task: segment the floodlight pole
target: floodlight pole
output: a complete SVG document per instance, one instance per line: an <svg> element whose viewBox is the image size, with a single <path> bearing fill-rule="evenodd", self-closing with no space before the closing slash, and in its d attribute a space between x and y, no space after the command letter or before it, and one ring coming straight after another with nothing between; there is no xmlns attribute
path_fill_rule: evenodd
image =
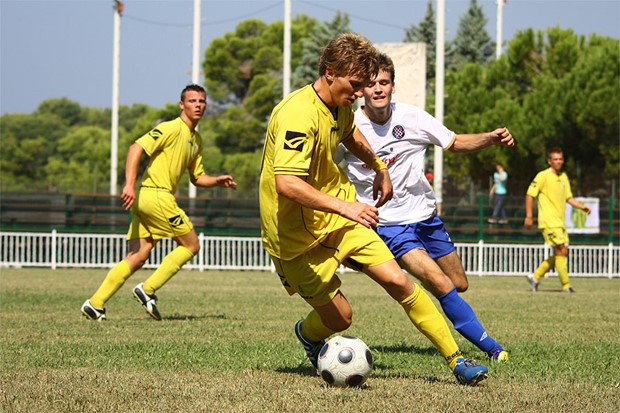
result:
<svg viewBox="0 0 620 413"><path fill-rule="evenodd" d="M284 5L284 34L283 57L283 97L287 96L290 92L291 76L291 0L285 0Z"/></svg>
<svg viewBox="0 0 620 413"><path fill-rule="evenodd" d="M200 59L200 30L201 8L201 0L194 0L194 8L193 31L193 45L192 84L198 84L200 71L199 67ZM188 198L195 198L197 193L197 188L190 181L188 185ZM198 124L196 127L196 132L198 129Z"/></svg>
<svg viewBox="0 0 620 413"><path fill-rule="evenodd" d="M503 6L506 2L506 0L497 0L497 11L496 34L496 59L499 59L502 53L502 46L503 38L502 40L503 20Z"/></svg>
<svg viewBox="0 0 620 413"><path fill-rule="evenodd" d="M436 33L437 37L436 44L436 68L435 111L435 116L438 121L443 123L444 111L444 77L445 63L444 59L445 55L445 0L437 0L437 14ZM437 201L437 213L441 216L443 200L442 188L443 176L443 152L441 147L435 145L434 150L434 176L433 183Z"/></svg>
<svg viewBox="0 0 620 413"><path fill-rule="evenodd" d="M114 31L113 40L113 69L112 92L111 142L110 161L110 195L115 196L117 193L117 176L118 154L118 128L119 118L118 114L119 110L119 78L120 56L120 32L121 16L124 6L122 2L118 0L114 0Z"/></svg>

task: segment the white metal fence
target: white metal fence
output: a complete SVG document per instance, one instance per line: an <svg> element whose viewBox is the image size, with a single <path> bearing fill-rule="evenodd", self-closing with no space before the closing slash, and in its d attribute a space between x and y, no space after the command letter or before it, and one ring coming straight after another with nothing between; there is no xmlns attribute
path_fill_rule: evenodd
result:
<svg viewBox="0 0 620 413"><path fill-rule="evenodd" d="M110 268L126 256L128 246L124 234L90 234L60 233L53 231L49 233L0 232L0 267L46 267L54 269L71 267L88 268ZM525 275L533 273L540 262L549 256L551 249L543 244L488 244L481 241L477 243L457 243L456 247L467 273L471 275ZM185 265L185 269L210 270L252 270L273 271L270 257L263 248L260 237L207 237L200 233L201 251L192 261ZM620 277L620 246L609 245L605 246L579 246L571 245L568 262L571 276L596 277ZM165 239L157 244L144 268L156 268L165 255L175 247L173 240Z"/></svg>

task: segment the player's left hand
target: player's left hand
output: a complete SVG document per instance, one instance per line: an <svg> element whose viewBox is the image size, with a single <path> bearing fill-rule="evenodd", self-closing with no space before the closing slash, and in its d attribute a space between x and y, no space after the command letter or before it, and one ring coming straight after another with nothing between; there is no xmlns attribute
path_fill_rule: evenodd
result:
<svg viewBox="0 0 620 413"><path fill-rule="evenodd" d="M232 176L228 175L224 175L216 177L216 185L220 187L230 188L232 189L236 189L237 185Z"/></svg>
<svg viewBox="0 0 620 413"><path fill-rule="evenodd" d="M496 145L505 146L509 146L511 147L515 145L514 139L509 130L505 127L503 128L499 128L491 132L493 141Z"/></svg>
<svg viewBox="0 0 620 413"><path fill-rule="evenodd" d="M383 205L392 198L393 194L393 188L390 176L387 169L383 169L376 173L375 178L373 184L373 200L377 200L380 192L380 196L375 206L378 208Z"/></svg>

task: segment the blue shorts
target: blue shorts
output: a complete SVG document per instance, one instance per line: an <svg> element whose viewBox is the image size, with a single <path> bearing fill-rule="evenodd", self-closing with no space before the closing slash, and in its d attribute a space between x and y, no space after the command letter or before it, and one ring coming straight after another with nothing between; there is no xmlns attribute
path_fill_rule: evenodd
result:
<svg viewBox="0 0 620 413"><path fill-rule="evenodd" d="M431 258L435 259L446 255L455 250L455 246L446 230L444 225L439 217L435 216L423 221L411 224L387 226L378 226L377 232L392 252L396 258L399 258L412 249L423 249L427 251Z"/></svg>

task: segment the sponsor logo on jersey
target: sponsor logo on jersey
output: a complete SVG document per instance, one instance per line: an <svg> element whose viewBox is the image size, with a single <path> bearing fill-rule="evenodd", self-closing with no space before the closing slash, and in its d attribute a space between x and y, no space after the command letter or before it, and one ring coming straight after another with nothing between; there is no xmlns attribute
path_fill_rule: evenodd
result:
<svg viewBox="0 0 620 413"><path fill-rule="evenodd" d="M169 222L172 227L178 227L184 224L184 222L179 214L168 219Z"/></svg>
<svg viewBox="0 0 620 413"><path fill-rule="evenodd" d="M162 136L163 134L159 129L155 128L149 132L149 135L155 140L156 140Z"/></svg>
<svg viewBox="0 0 620 413"><path fill-rule="evenodd" d="M306 134L301 132L287 131L285 136L284 149L287 150L293 150L301 152L306 141Z"/></svg>
<svg viewBox="0 0 620 413"><path fill-rule="evenodd" d="M396 139L400 139L404 137L405 135L405 131L404 127L400 125L396 125L392 130L392 134Z"/></svg>
<svg viewBox="0 0 620 413"><path fill-rule="evenodd" d="M387 167L388 167L392 164L395 163L398 158L398 155L395 155L391 157L383 157L383 159L381 154L377 154L378 157L383 161L386 166ZM361 166L366 169L371 169L370 165L364 164Z"/></svg>

